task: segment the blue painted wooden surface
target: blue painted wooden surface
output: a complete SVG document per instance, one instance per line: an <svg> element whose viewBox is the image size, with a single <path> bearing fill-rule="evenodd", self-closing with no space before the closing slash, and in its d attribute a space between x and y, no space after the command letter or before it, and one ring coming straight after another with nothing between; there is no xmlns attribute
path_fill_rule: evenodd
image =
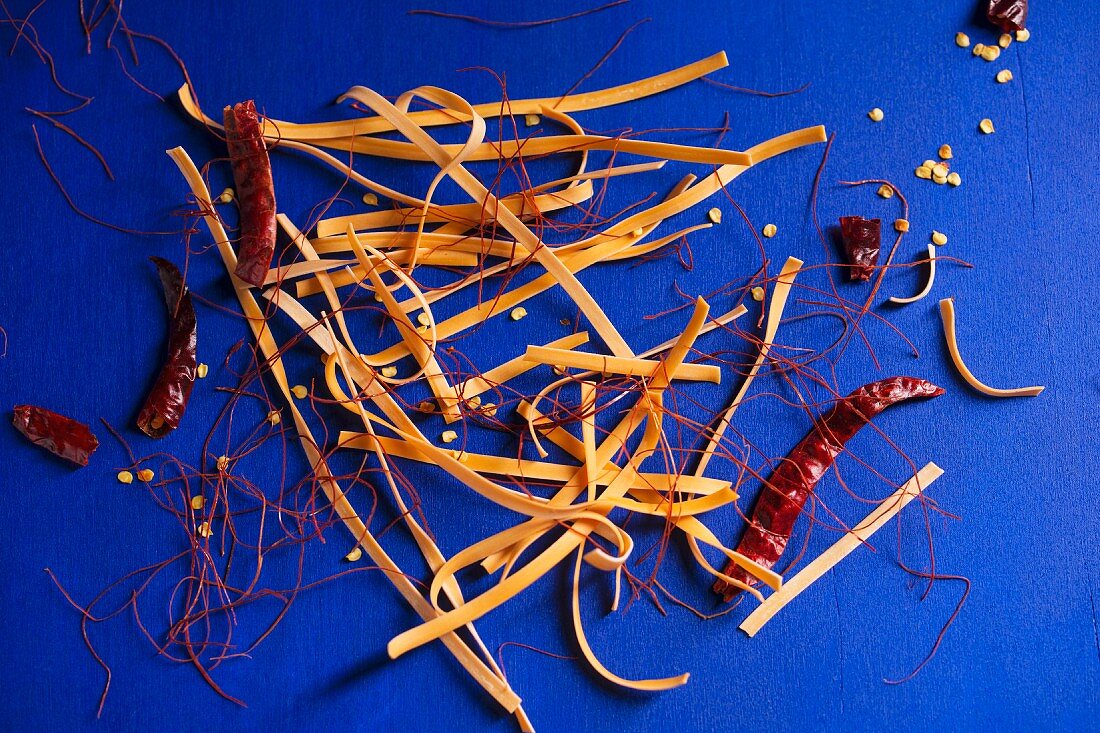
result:
<svg viewBox="0 0 1100 733"><path fill-rule="evenodd" d="M126 4L130 26L166 37L185 59L208 107L251 96L274 117L305 121L329 119L332 99L353 83L395 94L419 84L439 84L475 100L496 99L495 82L473 65L503 72L512 96L549 96L567 89L635 19L651 17L583 88L595 89L650 75L725 49L731 66L715 76L735 85L776 90L813 82L804 94L769 101L697 84L631 105L582 115L590 129L715 126L730 111L729 147L744 147L790 129L820 123L838 134L820 196L823 222L849 212L894 219L898 203L836 186L837 180L886 176L900 185L912 204L912 233L898 253L902 262L918 257L932 228L951 237L942 252L972 262L974 270L942 265L932 299L887 314L920 348L919 360L881 325L867 324L883 367L878 371L857 342L837 370L842 389L900 371L927 377L947 387L948 397L885 414L879 424L916 461L934 460L947 470L931 496L961 521L933 520L938 570L972 577L973 593L932 664L907 685L886 685L921 659L958 598L958 584L940 583L926 600L895 563L897 534L884 531L874 553L859 550L751 640L735 629L743 611L706 624L674 608L666 619L645 602L604 618L605 583L586 582L586 624L593 643L616 671L628 676L693 672L688 686L655 696L623 694L600 683L583 665L508 649L506 667L539 730L1081 729L1093 726L1100 704L1094 473L1097 395L1097 191L1100 5L1065 1L1035 3L1030 43L1014 44L990 65L953 46L959 29L988 44L996 38L965 2L669 3L637 1L596 15L541 29L502 31L403 13L406 7L324 2ZM116 674L101 722L93 720L103 674L82 648L77 618L42 572L50 566L81 601L126 571L179 550L180 533L139 488L114 482L124 452L108 435L89 469L70 471L0 428L0 476L7 516L1 527L0 718L8 730L434 730L511 730L512 726L438 646L388 662L384 644L415 620L384 579L366 573L304 595L255 657L219 668L218 681L250 705L242 710L215 697L192 669L156 658L128 616L94 628L92 637ZM229 377L219 359L246 332L240 321L202 307L200 359L212 365L180 430L157 445L128 428L162 348L161 301L146 255L183 259L179 238L139 238L98 228L71 213L36 158L27 106L54 110L69 105L25 44L0 62L2 260L0 264L0 322L9 338L0 366L1 407L28 401L120 425L142 455L162 447L194 460ZM85 56L74 3L47 2L35 21L65 83L96 101L66 120L105 153L118 178L113 184L75 142L39 122L44 148L75 200L102 218L140 228L173 228L185 188L163 151L181 143L200 161L222 154L213 139L125 80L100 34L93 55ZM667 339L682 321L643 322L639 317L677 303L669 282L702 294L757 267L757 246L727 202L725 224L692 237L698 268L687 274L673 262L596 268L581 277L638 348ZM821 146L774 160L740 178L730 191L757 225L774 221L780 234L766 243L769 258L823 259L806 205ZM478 624L491 646L510 639L573 655L563 570ZM411 468L435 524L444 552L453 552L509 521L449 480ZM1038 399L993 401L970 392L947 363L934 300L955 294L966 356L990 384L1046 384ZM523 327L503 321L462 346L483 369L536 333L558 335L557 319L572 313L560 292L533 301ZM278 155L275 168L281 208L299 221L340 179L294 155ZM784 454L807 427L804 416L764 398L739 412L739 427L772 457ZM947 141L965 183L953 191L914 179L911 170ZM670 166L659 174L615 184L609 211L653 190L662 193L691 166ZM178 72L157 48L142 43L140 79L163 94L179 86ZM216 261L208 255L193 259L192 287L222 305L234 305ZM661 576L688 600L711 604L704 580L676 553ZM368 174L411 191L426 185L428 168L366 161ZM852 449L896 481L905 467L881 440L866 433ZM901 547L910 564L928 567L921 516L909 511L902 522ZM335 530L331 543L310 553L306 575L318 578L338 568L346 544ZM784 327L787 344L820 345L836 332L817 319ZM483 14L527 19L549 13L543 2L494 3ZM866 513L830 477L821 491L849 522ZM850 460L842 476L869 496L889 490ZM922 272L904 269L886 279L889 295L916 292ZM729 373L721 386L695 392L712 406L728 398L737 380ZM276 466L255 461L249 476L270 488L277 479ZM273 609L259 607L241 615L242 629L257 630ZM165 609L162 587L146 612L155 627ZM739 522L727 511L713 526L731 538ZM711 145L713 134L685 133L666 139ZM409 544L389 535L397 559L412 562ZM817 531L810 552L823 550L836 534ZM271 558L272 573L286 573L293 558ZM996 135L977 134L982 117L994 119ZM992 82L1001 67L1016 75L1011 85ZM886 110L881 125L865 117L874 105ZM673 222L685 226L703 217L697 210ZM568 1L562 14L591 5ZM17 17L30 3L8 2ZM820 270L803 282L824 284Z"/></svg>

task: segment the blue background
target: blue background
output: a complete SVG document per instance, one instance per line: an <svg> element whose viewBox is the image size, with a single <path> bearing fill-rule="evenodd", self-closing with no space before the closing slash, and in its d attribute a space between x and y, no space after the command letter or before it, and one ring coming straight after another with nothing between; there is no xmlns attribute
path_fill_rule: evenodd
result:
<svg viewBox="0 0 1100 733"><path fill-rule="evenodd" d="M1100 710L1095 452L1098 342L1096 249L1100 8L1096 3L1036 2L1030 43L1013 45L990 65L953 46L957 30L989 44L997 35L973 16L973 2L635 2L596 15L540 29L504 31L406 14L398 5L316 2L126 4L130 27L164 36L180 52L209 108L250 96L277 118L309 122L349 114L329 102L356 82L393 94L420 84L439 84L478 101L498 98L490 77L458 69L482 65L504 73L514 97L560 94L586 71L630 22L652 16L582 89L597 89L657 73L725 49L731 64L716 79L774 91L813 82L804 94L778 99L751 98L699 83L635 104L581 115L588 128L716 126L732 115L725 147L744 147L782 132L820 122L838 134L821 194L821 220L856 212L894 219L898 203L834 185L840 179L890 177L910 196L913 234L901 245L901 262L919 256L933 227L951 237L942 252L972 262L974 270L942 265L932 298L888 314L920 347L919 359L886 330L869 323L883 367L878 371L856 343L838 369L842 390L893 373L918 373L948 388L948 397L885 414L879 425L919 463L935 459L947 472L930 493L962 521L934 520L938 569L972 577L974 591L934 661L907 685L884 685L919 662L959 597L958 584L940 583L927 599L895 565L894 531L883 532L876 553L859 550L750 640L735 628L744 611L705 624L676 608L663 618L646 602L602 619L608 595L594 575L585 585L587 632L607 663L626 676L693 672L688 686L652 697L612 690L580 664L508 649L506 669L539 730L600 730L1088 728ZM10 730L350 730L513 729L438 644L389 663L384 644L415 619L384 579L365 573L304 595L253 659L224 666L217 679L249 709L220 701L191 669L156 658L128 616L93 628L94 640L116 674L101 722L93 718L103 676L81 645L77 618L42 572L47 565L84 601L125 571L179 550L180 532L139 487L114 482L125 453L106 433L90 468L73 472L0 428L0 477L8 520L1 524L0 718ZM43 403L93 423L101 416L122 427L140 455L163 448L196 461L210 416L225 400L212 388L233 383L220 359L246 331L239 320L200 306L200 359L212 365L180 430L158 445L129 427L163 349L162 302L146 255L183 259L179 238L143 238L103 230L72 214L36 159L27 106L54 110L72 104L50 85L45 67L24 46L0 62L2 258L0 262L0 321L10 340L0 367L0 404ZM224 153L205 133L125 80L101 33L86 57L73 3L52 0L35 19L64 81L96 101L65 120L104 151L118 178L110 184L87 152L40 122L44 148L76 200L102 218L140 228L175 228L185 187L163 150L182 143L199 162ZM669 282L701 294L758 266L756 244L728 204L725 224L692 237L698 268L686 274L672 260L636 268L603 265L582 275L637 349L666 339L683 321L642 322L640 316L677 303ZM730 190L757 225L778 224L768 257L822 261L806 202L821 146L779 158L744 175ZM491 646L512 639L572 655L564 572L555 574L478 624ZM510 520L436 474L413 471L432 517L444 551L452 552ZM523 329L503 322L461 347L484 369L517 351L531 332L557 337L557 319L572 314L559 292L535 300ZM956 295L963 348L979 375L994 385L1046 384L1040 398L993 401L970 392L947 364L935 300ZM280 207L298 222L341 181L296 155L275 157ZM805 417L767 398L739 412L739 426L771 456L783 455L806 428ZM964 184L954 191L912 178L912 169L945 142L952 144ZM613 187L608 212L653 190L662 194L689 166L668 169ZM142 43L141 81L166 95L179 85L178 72L157 48ZM197 293L235 307L214 257L195 257L190 282ZM704 579L675 553L661 577L695 604L709 604ZM423 190L428 168L367 161L363 170L404 190ZM484 15L529 19L589 7L589 2L494 4ZM866 433L852 449L896 480L905 468L880 439ZM780 340L800 346L828 341L836 324L812 319L783 327ZM328 544L310 551L308 578L339 570L345 538L335 529ZM918 515L902 522L902 550L916 567L928 564ZM850 522L866 513L829 478L820 490ZM843 476L866 495L883 496L889 489L849 461ZM888 276L884 295L914 293L924 274L917 268ZM256 461L240 469L270 488L278 472ZM699 398L717 406L737 385L730 376ZM738 522L731 511L713 521L720 536L734 536ZM242 615L242 628L256 630L270 614L258 608ZM709 145L714 135L686 133L661 139ZM403 563L413 554L393 533L385 540ZM154 626L163 616L163 595L145 611ZM836 535L817 531L810 552L821 551ZM997 134L981 137L975 124L992 117ZM992 82L1000 67L1014 71L1013 84ZM705 208L683 215L673 225L695 224ZM887 114L876 126L865 117L873 105Z"/></svg>

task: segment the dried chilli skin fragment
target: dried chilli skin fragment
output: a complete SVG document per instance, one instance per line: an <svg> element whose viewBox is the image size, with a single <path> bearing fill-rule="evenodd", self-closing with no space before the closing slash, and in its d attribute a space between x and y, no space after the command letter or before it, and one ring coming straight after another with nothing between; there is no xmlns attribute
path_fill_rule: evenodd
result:
<svg viewBox="0 0 1100 733"><path fill-rule="evenodd" d="M943 389L921 378L897 376L864 385L839 401L825 416L818 419L810 433L794 448L770 476L754 506L751 521L737 547L738 552L766 568L772 568L783 554L802 508L818 482L843 450L846 442L886 408L910 399L935 397L946 393ZM749 584L755 584L756 580L731 561L726 567L725 574ZM728 602L739 590L718 579L712 588Z"/></svg>
<svg viewBox="0 0 1100 733"><path fill-rule="evenodd" d="M869 281L879 258L881 247L881 219L866 219L860 216L839 217L844 252L851 266L849 270L849 279L853 281Z"/></svg>
<svg viewBox="0 0 1100 733"><path fill-rule="evenodd" d="M87 425L44 408L26 404L13 407L13 426L32 443L78 466L87 466L90 455L98 448L98 440Z"/></svg>
<svg viewBox="0 0 1100 733"><path fill-rule="evenodd" d="M1006 32L1011 32L1023 30L1026 24L1028 12L1028 0L989 0L988 7L986 15L989 21Z"/></svg>
<svg viewBox="0 0 1100 733"><path fill-rule="evenodd" d="M149 437L162 438L177 427L186 408L197 374L197 322L191 296L184 283L182 274L173 263L158 257L151 257L158 270L169 314L168 353L154 386L148 394L137 419L137 427Z"/></svg>
<svg viewBox="0 0 1100 733"><path fill-rule="evenodd" d="M224 122L226 137L239 204L241 234L235 275L253 286L261 287L273 257L276 238L276 208L271 164L253 100L248 100L224 109Z"/></svg>

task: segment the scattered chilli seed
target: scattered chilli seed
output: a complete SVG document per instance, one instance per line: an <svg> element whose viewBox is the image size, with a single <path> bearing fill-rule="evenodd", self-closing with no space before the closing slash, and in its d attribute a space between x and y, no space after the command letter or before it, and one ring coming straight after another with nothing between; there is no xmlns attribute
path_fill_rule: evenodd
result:
<svg viewBox="0 0 1100 733"><path fill-rule="evenodd" d="M1008 33L1003 33L998 40L998 45L1002 48L1007 48L1011 44L1012 40L1012 36Z"/></svg>
<svg viewBox="0 0 1100 733"><path fill-rule="evenodd" d="M212 528L210 526L209 522L205 521L199 525L197 530L198 534L204 538L208 538L212 536L213 532Z"/></svg>
<svg viewBox="0 0 1100 733"><path fill-rule="evenodd" d="M358 545L350 551L345 555L344 560L348 562L356 562L361 559L362 555L362 550Z"/></svg>
<svg viewBox="0 0 1100 733"><path fill-rule="evenodd" d="M934 168L937 164L937 161L929 159L923 162L922 165L930 169Z"/></svg>
<svg viewBox="0 0 1100 733"><path fill-rule="evenodd" d="M431 320L427 313L422 312L417 315L417 320L421 325L426 326L430 326Z"/></svg>
<svg viewBox="0 0 1100 733"><path fill-rule="evenodd" d="M129 484L133 482L134 478L133 474L129 471L124 470L117 473L117 480L121 483L125 484Z"/></svg>
<svg viewBox="0 0 1100 733"><path fill-rule="evenodd" d="M1001 53L1001 49L997 46L986 46L981 53L981 57L987 62L991 62L997 59Z"/></svg>
<svg viewBox="0 0 1100 733"><path fill-rule="evenodd" d="M197 378L205 378L208 373L208 365L204 363L199 363L196 368L196 374Z"/></svg>
<svg viewBox="0 0 1100 733"><path fill-rule="evenodd" d="M227 456L223 455L217 458L216 463L217 468L219 472L223 472L227 470L229 460Z"/></svg>
<svg viewBox="0 0 1100 733"><path fill-rule="evenodd" d="M487 416L491 417L496 415L497 411L497 406L493 403L485 403L481 409L481 413Z"/></svg>
<svg viewBox="0 0 1100 733"><path fill-rule="evenodd" d="M420 334L426 334L429 330L429 326L424 325L420 325L416 327L416 332Z"/></svg>
<svg viewBox="0 0 1100 733"><path fill-rule="evenodd" d="M953 151L949 144L941 145L938 151L938 156L944 160L948 160L953 158Z"/></svg>
<svg viewBox="0 0 1100 733"><path fill-rule="evenodd" d="M155 476L154 472L150 469L146 468L147 469L142 469L137 472L137 478L143 482L149 482L153 480Z"/></svg>
<svg viewBox="0 0 1100 733"><path fill-rule="evenodd" d="M640 227L632 231L632 236L636 238L641 238L644 234L644 228Z"/></svg>
<svg viewBox="0 0 1100 733"><path fill-rule="evenodd" d="M452 430L446 430L441 435L441 440L445 443L450 443L454 441L458 438L456 431Z"/></svg>
<svg viewBox="0 0 1100 733"><path fill-rule="evenodd" d="M915 173L916 177L923 179L930 179L932 176L932 172L931 167L922 165L915 168Z"/></svg>
<svg viewBox="0 0 1100 733"><path fill-rule="evenodd" d="M875 122L879 122L883 120L884 116L882 109L875 107L868 113L868 117Z"/></svg>
<svg viewBox="0 0 1100 733"><path fill-rule="evenodd" d="M530 127L538 125L541 121L540 115L535 114L527 114L525 117L525 121L526 125Z"/></svg>
<svg viewBox="0 0 1100 733"><path fill-rule="evenodd" d="M970 39L968 35L962 32L958 32L955 37L955 41L956 45L962 48L967 48L970 44Z"/></svg>
<svg viewBox="0 0 1100 733"><path fill-rule="evenodd" d="M199 494L192 497L190 503L191 508L195 511L200 511L204 508L205 500L203 495Z"/></svg>
<svg viewBox="0 0 1100 733"><path fill-rule="evenodd" d="M1025 28L1016 31L1015 36L1016 41L1021 43L1026 42L1030 39L1030 31Z"/></svg>
<svg viewBox="0 0 1100 733"><path fill-rule="evenodd" d="M481 397L476 395L466 401L467 406L471 409L475 410L480 407L481 403Z"/></svg>
<svg viewBox="0 0 1100 733"><path fill-rule="evenodd" d="M962 182L960 174L957 172L951 172L947 177L947 183L952 186L958 187Z"/></svg>
<svg viewBox="0 0 1100 733"><path fill-rule="evenodd" d="M894 195L894 191L892 187L887 184L882 184L877 191L877 195L885 199L889 199Z"/></svg>
<svg viewBox="0 0 1100 733"><path fill-rule="evenodd" d="M226 187L223 191L217 198L218 203L226 204L232 202L235 197L235 193L233 189Z"/></svg>
<svg viewBox="0 0 1100 733"><path fill-rule="evenodd" d="M947 183L947 176L935 176L934 174L932 180L935 184L942 185Z"/></svg>
<svg viewBox="0 0 1100 733"><path fill-rule="evenodd" d="M909 232L909 221L905 219L897 219L894 223L895 230L901 233Z"/></svg>
<svg viewBox="0 0 1100 733"><path fill-rule="evenodd" d="M394 366L391 365L384 367L380 370L380 374L384 377L388 378L392 378L396 376L398 369Z"/></svg>
<svg viewBox="0 0 1100 733"><path fill-rule="evenodd" d="M374 193L368 193L363 195L362 200L364 204L372 206L376 206L378 203L378 196Z"/></svg>
<svg viewBox="0 0 1100 733"><path fill-rule="evenodd" d="M933 177L946 177L949 172L949 166L945 163L941 162L936 164L932 167L932 171Z"/></svg>
<svg viewBox="0 0 1100 733"><path fill-rule="evenodd" d="M429 413L434 412L435 408L435 403L431 400L425 400L419 403L418 408L420 411Z"/></svg>
<svg viewBox="0 0 1100 733"><path fill-rule="evenodd" d="M938 246L942 246L946 244L948 240L947 236L939 231L933 231L931 235L931 239L932 243Z"/></svg>
<svg viewBox="0 0 1100 733"><path fill-rule="evenodd" d="M308 395L308 391L306 387L302 385L296 385L291 388L291 391L295 398L300 399L304 399Z"/></svg>
<svg viewBox="0 0 1100 733"><path fill-rule="evenodd" d="M710 209L707 214L708 218L712 223L716 224L720 224L722 220L722 213L719 208L715 207Z"/></svg>
<svg viewBox="0 0 1100 733"><path fill-rule="evenodd" d="M268 413L267 420L272 426L280 424L281 420L281 413L277 410L273 410Z"/></svg>
<svg viewBox="0 0 1100 733"><path fill-rule="evenodd" d="M1013 79L1013 75L1011 71L1007 69L1003 69L997 73L996 78L997 83L1007 83Z"/></svg>
<svg viewBox="0 0 1100 733"><path fill-rule="evenodd" d="M975 56L980 56L985 48L984 44L979 43L975 44L972 50L972 54Z"/></svg>
<svg viewBox="0 0 1100 733"><path fill-rule="evenodd" d="M985 134L992 134L994 131L994 126L991 120L987 118L980 120L979 127L980 131Z"/></svg>
<svg viewBox="0 0 1100 733"><path fill-rule="evenodd" d="M523 307L515 307L510 313L510 317L513 321L517 321L523 318L527 315L527 310Z"/></svg>
<svg viewBox="0 0 1100 733"><path fill-rule="evenodd" d="M762 232L763 236L770 238L775 236L777 232L777 228L775 224L769 223L764 226Z"/></svg>
<svg viewBox="0 0 1100 733"><path fill-rule="evenodd" d="M764 288L757 286L751 289L751 295L755 301L759 302L763 301L765 293Z"/></svg>

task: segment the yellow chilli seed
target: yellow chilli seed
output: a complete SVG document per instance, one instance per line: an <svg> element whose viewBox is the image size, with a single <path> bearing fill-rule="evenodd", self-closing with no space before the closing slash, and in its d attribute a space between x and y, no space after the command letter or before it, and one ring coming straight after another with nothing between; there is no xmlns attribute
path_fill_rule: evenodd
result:
<svg viewBox="0 0 1100 733"><path fill-rule="evenodd" d="M949 172L949 168L947 164L942 162L936 164L932 167L932 171L933 177L946 177Z"/></svg>
<svg viewBox="0 0 1100 733"><path fill-rule="evenodd" d="M950 145L946 144L940 146L938 150L938 156L944 160L948 160L953 158L953 151Z"/></svg>
<svg viewBox="0 0 1100 733"><path fill-rule="evenodd" d="M363 195L362 200L364 204L371 206L378 206L378 196L374 193L368 193Z"/></svg>
<svg viewBox="0 0 1100 733"><path fill-rule="evenodd" d="M424 400L419 403L418 408L420 411L429 413L434 412L435 408L435 403L431 400Z"/></svg>
<svg viewBox="0 0 1100 733"><path fill-rule="evenodd" d="M467 406L471 409L476 409L480 407L481 403L481 396L476 396L469 398L466 402Z"/></svg>
<svg viewBox="0 0 1100 733"><path fill-rule="evenodd" d="M224 455L217 457L216 464L217 468L219 472L223 472L227 469L229 461L228 457Z"/></svg>
<svg viewBox="0 0 1100 733"><path fill-rule="evenodd" d="M223 191L217 198L218 203L226 204L232 202L235 197L235 192L232 188L227 187Z"/></svg>
<svg viewBox="0 0 1100 733"><path fill-rule="evenodd" d="M994 127L993 123L990 119L986 118L980 121L979 126L980 131L985 134L992 134L994 131Z"/></svg>
<svg viewBox="0 0 1100 733"><path fill-rule="evenodd" d="M640 227L632 230L632 236L636 238L640 238L645 234L644 228Z"/></svg>
<svg viewBox="0 0 1100 733"><path fill-rule="evenodd" d="M485 403L481 408L481 413L487 416L491 417L496 415L497 411L497 406L493 403Z"/></svg>
<svg viewBox="0 0 1100 733"><path fill-rule="evenodd" d="M770 238L775 236L777 232L777 228L775 224L769 223L764 226L762 232L764 237Z"/></svg>
<svg viewBox="0 0 1100 733"><path fill-rule="evenodd" d="M982 50L981 56L985 61L990 62L995 61L1000 56L1001 50L998 46L987 46Z"/></svg>
<svg viewBox="0 0 1100 733"><path fill-rule="evenodd" d="M894 227L897 232L904 233L909 231L909 221L905 219L897 219L894 223Z"/></svg>
<svg viewBox="0 0 1100 733"><path fill-rule="evenodd" d="M955 187L959 186L962 182L960 174L957 172L953 172L948 175L947 180L948 184Z"/></svg>
<svg viewBox="0 0 1100 733"><path fill-rule="evenodd" d="M710 209L707 214L708 218L712 223L716 224L720 224L722 220L722 213L719 208L715 207Z"/></svg>
<svg viewBox="0 0 1100 733"><path fill-rule="evenodd" d="M134 478L133 474L130 471L124 470L117 473L117 480L121 483L125 484L129 484L133 482Z"/></svg>
<svg viewBox="0 0 1100 733"><path fill-rule="evenodd" d="M970 39L968 35L962 32L958 32L955 37L955 41L956 45L962 48L967 48L970 44Z"/></svg>
<svg viewBox="0 0 1100 733"><path fill-rule="evenodd" d="M975 56L980 56L985 48L984 44L979 43L975 44L972 50L972 54Z"/></svg>
<svg viewBox="0 0 1100 733"><path fill-rule="evenodd" d="M759 302L763 301L765 294L764 288L757 286L752 288L751 293L752 296L755 301Z"/></svg>
<svg viewBox="0 0 1100 733"><path fill-rule="evenodd" d="M205 378L208 373L208 365L204 363L199 363L196 368L196 374L197 378Z"/></svg>
<svg viewBox="0 0 1100 733"><path fill-rule="evenodd" d="M938 246L946 245L948 239L946 235L938 231L933 231L931 235L931 239L932 243Z"/></svg>
<svg viewBox="0 0 1100 733"><path fill-rule="evenodd" d="M191 507L194 511L200 511L204 508L205 504L205 500L204 496L200 494L192 496L190 503Z"/></svg>
<svg viewBox="0 0 1100 733"><path fill-rule="evenodd" d="M198 526L197 531L199 535L205 538L209 538L214 533L208 521L204 521Z"/></svg>
<svg viewBox="0 0 1100 733"><path fill-rule="evenodd" d="M916 177L923 179L930 179L932 175L931 167L922 165L915 169L915 173Z"/></svg>
<svg viewBox="0 0 1100 733"><path fill-rule="evenodd" d="M1007 69L1003 69L997 73L996 78L995 76L997 82L1003 84L1012 81L1013 75L1011 71Z"/></svg>
<svg viewBox="0 0 1100 733"><path fill-rule="evenodd" d="M277 410L273 410L268 413L267 418L268 422L272 425L277 425L281 423L281 413Z"/></svg>
<svg viewBox="0 0 1100 733"><path fill-rule="evenodd" d="M291 388L292 395L298 399L304 399L308 394L308 390L305 386L301 385L296 385Z"/></svg>
<svg viewBox="0 0 1100 733"><path fill-rule="evenodd" d="M872 109L868 112L868 116L871 120L875 122L881 122L884 118L884 114L882 109L876 107Z"/></svg>
<svg viewBox="0 0 1100 733"><path fill-rule="evenodd" d="M1007 33L1003 33L998 40L998 45L1002 48L1007 48L1011 44L1013 39L1011 34Z"/></svg>
<svg viewBox="0 0 1100 733"><path fill-rule="evenodd" d="M153 480L155 476L154 472L150 469L146 468L138 471L137 474L137 478L143 482L149 482Z"/></svg>
<svg viewBox="0 0 1100 733"><path fill-rule="evenodd" d="M427 313L422 312L418 314L417 319L418 323L424 326L430 326L431 320Z"/></svg>
<svg viewBox="0 0 1100 733"><path fill-rule="evenodd" d="M884 184L879 187L876 193L879 196L885 199L891 198L895 194L893 189L890 185Z"/></svg>
<svg viewBox="0 0 1100 733"><path fill-rule="evenodd" d="M534 126L538 125L541 121L540 116L536 114L527 114L525 117L525 122L528 127Z"/></svg>
<svg viewBox="0 0 1100 733"><path fill-rule="evenodd" d="M513 321L517 321L522 319L527 315L527 311L524 307L520 306L513 309L510 313L510 317Z"/></svg>
<svg viewBox="0 0 1100 733"><path fill-rule="evenodd" d="M455 430L446 430L441 435L441 440L445 443L450 443L457 440L458 436Z"/></svg>
<svg viewBox="0 0 1100 733"><path fill-rule="evenodd" d="M1031 35L1028 29L1024 28L1016 31L1015 36L1016 41L1021 43L1029 41Z"/></svg>
<svg viewBox="0 0 1100 733"><path fill-rule="evenodd" d="M380 373L383 377L392 378L396 376L398 369L394 366L391 365L381 368Z"/></svg>
<svg viewBox="0 0 1100 733"><path fill-rule="evenodd" d="M358 545L350 551L345 555L344 560L348 562L356 562L361 559L362 555L362 550Z"/></svg>

